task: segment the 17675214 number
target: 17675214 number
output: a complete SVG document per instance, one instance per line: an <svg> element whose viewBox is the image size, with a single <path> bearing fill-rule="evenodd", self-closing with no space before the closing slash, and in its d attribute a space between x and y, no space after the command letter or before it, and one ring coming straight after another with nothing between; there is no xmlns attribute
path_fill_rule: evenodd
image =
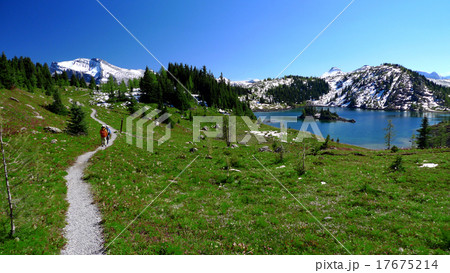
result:
<svg viewBox="0 0 450 273"><path fill-rule="evenodd" d="M437 269L438 265L437 260L432 261L426 260L377 260L377 268L375 269L416 269L418 270L423 269Z"/></svg>

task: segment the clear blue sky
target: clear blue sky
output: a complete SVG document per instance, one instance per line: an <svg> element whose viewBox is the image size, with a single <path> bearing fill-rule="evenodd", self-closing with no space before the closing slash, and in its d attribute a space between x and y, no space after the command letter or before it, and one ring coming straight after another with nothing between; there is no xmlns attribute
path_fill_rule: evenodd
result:
<svg viewBox="0 0 450 273"><path fill-rule="evenodd" d="M165 65L169 62L181 62L200 67L205 64L217 77L222 71L224 76L233 80L274 77L348 4L351 0L290 0L269 1L263 0L191 1L144 1L102 0L104 4ZM378 65L385 62L398 63L415 70L435 71L443 75L450 75L450 0L357 0L283 73L308 76L319 76L334 65L348 72L364 65ZM98 57L118 66L128 68L150 68L158 70L160 66L95 0L63 1L59 0L31 1L1 1L0 32L0 51L4 51L9 58L15 56L30 56L33 61L42 62L62 61L83 57L89 58Z"/></svg>

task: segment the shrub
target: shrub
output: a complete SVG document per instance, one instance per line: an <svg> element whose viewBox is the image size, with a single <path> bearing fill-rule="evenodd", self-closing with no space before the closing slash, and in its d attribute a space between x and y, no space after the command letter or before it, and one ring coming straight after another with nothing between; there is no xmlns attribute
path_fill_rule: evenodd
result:
<svg viewBox="0 0 450 273"><path fill-rule="evenodd" d="M404 169L402 161L402 158L399 154L394 161L390 166L389 169L395 172L398 171L404 171Z"/></svg>
<svg viewBox="0 0 450 273"><path fill-rule="evenodd" d="M327 135L325 142L320 146L320 150L324 150L328 148L329 147L330 135Z"/></svg>
<svg viewBox="0 0 450 273"><path fill-rule="evenodd" d="M395 153L400 149L398 147L394 145L393 147L392 145L391 152Z"/></svg>

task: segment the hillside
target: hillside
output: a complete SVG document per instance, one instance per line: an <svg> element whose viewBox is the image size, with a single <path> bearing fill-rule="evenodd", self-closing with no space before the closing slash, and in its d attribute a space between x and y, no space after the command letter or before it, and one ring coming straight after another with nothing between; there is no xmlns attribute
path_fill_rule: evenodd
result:
<svg viewBox="0 0 450 273"><path fill-rule="evenodd" d="M364 66L354 71L346 73L334 67L328 72L321 76L330 86L330 92L313 101L313 104L317 105L349 107L372 109L419 110L446 110L450 104L450 89L437 84L417 73L398 65L388 64L384 64L379 66Z"/></svg>
<svg viewBox="0 0 450 273"><path fill-rule="evenodd" d="M290 108L311 99L318 99L320 95L327 93L330 90L328 84L322 79L311 77L291 76L287 76L279 79L267 79L260 81L232 82L230 84L241 86L249 90L247 94L240 96L241 100L249 102L251 109L255 111L262 110L278 110Z"/></svg>

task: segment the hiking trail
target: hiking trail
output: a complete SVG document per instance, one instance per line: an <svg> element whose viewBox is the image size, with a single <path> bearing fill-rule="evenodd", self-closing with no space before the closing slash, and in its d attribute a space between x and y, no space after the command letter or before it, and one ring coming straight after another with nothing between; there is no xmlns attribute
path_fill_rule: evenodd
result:
<svg viewBox="0 0 450 273"><path fill-rule="evenodd" d="M112 145L116 137L115 129L109 126L112 133L109 143L106 147L99 147L95 150L79 156L76 161L67 171L66 181L67 189L67 195L66 199L69 203L69 207L66 216L67 225L64 229L64 233L67 243L61 252L62 255L83 255L102 254L104 242L101 224L102 219L99 211L93 199L90 189L90 185L82 180L84 171L88 164L89 159L99 150L103 150ZM97 112L92 108L91 118L102 124L106 124L95 117Z"/></svg>

